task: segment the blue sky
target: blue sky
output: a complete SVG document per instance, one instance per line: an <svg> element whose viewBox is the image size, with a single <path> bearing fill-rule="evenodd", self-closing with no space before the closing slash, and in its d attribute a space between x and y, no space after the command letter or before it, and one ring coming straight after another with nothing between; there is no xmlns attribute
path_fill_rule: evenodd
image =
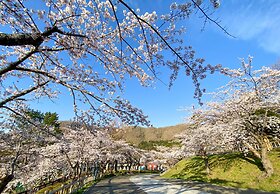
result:
<svg viewBox="0 0 280 194"><path fill-rule="evenodd" d="M215 25L211 23L207 23L203 31L202 30L204 20L199 12L193 15L191 19L182 23L187 29L187 33L184 37L187 45L192 45L195 50L197 55L206 59L206 63L214 64L221 64L226 67L235 68L239 68L240 64L239 58L247 58L249 54L254 57L253 64L255 69L278 62L280 54L280 40L279 36L280 32L280 0L223 0L220 7L210 16L214 19L221 20L220 24L226 27L228 31L238 38L231 38L224 33ZM151 123L156 127L167 126L182 123L189 112L181 110L192 106L198 107L197 102L193 97L193 87L191 81L181 73L171 90L159 82L152 88L143 88L138 83L133 80L128 80L124 96L131 101L133 105L143 109L144 113L149 116ZM71 98L63 95L54 104L43 100L32 106L42 111L48 111L57 112L60 116L60 120L69 120L73 115L71 103ZM142 12L156 10L159 14L167 10L171 1L157 0L152 1L148 0L135 1L129 0L130 4L135 7L139 7ZM213 91L218 87L226 83L227 79L221 75L217 74L208 76L201 84L209 91ZM204 100L209 99L205 96ZM208 4L208 0L204 1ZM63 93L67 93L66 89ZM163 76L166 73L162 72Z"/></svg>

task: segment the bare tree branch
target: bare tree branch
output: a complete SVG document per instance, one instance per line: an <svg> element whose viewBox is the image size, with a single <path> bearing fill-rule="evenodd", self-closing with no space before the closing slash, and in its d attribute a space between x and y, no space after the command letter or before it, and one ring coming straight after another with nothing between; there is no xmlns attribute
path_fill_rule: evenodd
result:
<svg viewBox="0 0 280 194"><path fill-rule="evenodd" d="M33 49L35 50L32 50L29 52L24 56L20 59L16 61L9 64L8 65L8 66L1 69L0 72L0 77L6 73L13 70L19 65L35 53L37 52L37 49ZM1 41L1 32L0 34L0 43Z"/></svg>
<svg viewBox="0 0 280 194"><path fill-rule="evenodd" d="M109 0L111 6L114 14L114 16L116 20L118 28L120 41L121 45L121 61L122 63L123 55L122 40L123 39L122 36L121 30L118 18L116 14L116 12L113 4L111 0Z"/></svg>
<svg viewBox="0 0 280 194"><path fill-rule="evenodd" d="M30 92L34 91L39 88L47 84L48 82L49 84L49 81L45 81L47 82L44 82L28 89L24 90L19 93L9 97L9 98L6 99L0 102L0 108L4 106L7 103L17 99L18 98L27 94L32 93Z"/></svg>
<svg viewBox="0 0 280 194"><path fill-rule="evenodd" d="M208 20L210 21L219 27L222 31L228 35L233 38L237 38L231 34L223 27L216 21L209 17L207 13L193 0L191 0L196 7L200 10L205 17L207 21Z"/></svg>
<svg viewBox="0 0 280 194"><path fill-rule="evenodd" d="M174 50L174 49L165 39L156 28L151 25L146 21L141 18L133 11L131 7L126 4L123 0L120 0L121 3L134 15L137 19L137 20L141 21L149 26L160 38L166 45L180 60L191 70L194 75L196 75L195 71L193 69L182 57L178 52Z"/></svg>

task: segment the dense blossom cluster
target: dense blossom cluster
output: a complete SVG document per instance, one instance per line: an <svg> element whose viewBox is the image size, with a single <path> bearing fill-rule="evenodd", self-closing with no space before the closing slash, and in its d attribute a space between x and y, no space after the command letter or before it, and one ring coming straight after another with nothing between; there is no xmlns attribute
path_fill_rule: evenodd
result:
<svg viewBox="0 0 280 194"><path fill-rule="evenodd" d="M61 177L78 177L84 168L91 169L97 162L100 166L100 171L108 165L116 162L130 164L135 163L139 163L140 158L146 156L142 151L127 144L126 142L113 140L105 129L96 131L89 127L85 128L83 125L79 124L78 127L71 127L71 124L64 124L61 128L60 139L49 136L44 138L44 141L40 141L32 139L27 140L22 138L18 132L1 134L1 154L6 153L6 155L2 157L0 163L1 167L0 172L2 177L13 165L13 161L17 165L16 169L14 173L14 179L9 183L10 187L18 182L24 183L25 187L31 189L37 186L57 179ZM33 137L36 136L34 132L39 130L33 129ZM88 173L92 173L90 169Z"/></svg>

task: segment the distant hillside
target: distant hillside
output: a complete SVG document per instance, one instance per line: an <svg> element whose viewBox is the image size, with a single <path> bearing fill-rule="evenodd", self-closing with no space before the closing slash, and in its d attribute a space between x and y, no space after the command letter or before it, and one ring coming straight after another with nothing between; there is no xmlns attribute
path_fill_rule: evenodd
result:
<svg viewBox="0 0 280 194"><path fill-rule="evenodd" d="M129 143L131 143L138 146L140 142L145 143L145 142L158 143L166 143L170 141L175 139L174 136L178 134L187 129L187 124L180 124L178 125L165 127L157 128L152 127L148 128L140 127L127 127L119 129L116 129L111 131L111 135L114 139L119 140L124 140ZM69 128L70 126L75 127L75 125L82 125L71 121L60 121L60 129L62 132L65 128Z"/></svg>
<svg viewBox="0 0 280 194"><path fill-rule="evenodd" d="M180 124L180 125L157 128L150 127L152 128L134 127L128 127L120 129L118 129L113 132L112 131L112 136L114 139L121 140L119 139L124 140L135 145L137 145L141 142L146 141L152 141L169 140L173 140L175 135L179 134L180 133L185 130L186 130L187 126L186 124Z"/></svg>

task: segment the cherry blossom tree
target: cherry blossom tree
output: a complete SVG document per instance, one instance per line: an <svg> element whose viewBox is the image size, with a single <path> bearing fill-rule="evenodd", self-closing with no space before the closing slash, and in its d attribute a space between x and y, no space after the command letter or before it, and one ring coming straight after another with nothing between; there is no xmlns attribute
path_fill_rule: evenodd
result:
<svg viewBox="0 0 280 194"><path fill-rule="evenodd" d="M210 170L211 170L209 162L209 156L215 154L219 154L223 153L230 152L235 149L237 137L235 128L224 123L220 122L214 122L210 119L201 115L201 114L205 114L204 110L199 109L195 110L189 122L192 124L189 124L185 131L180 134L176 136L180 141L182 145L181 149L182 157L199 156L203 158L205 166L206 173L210 175ZM207 112L207 116L210 114Z"/></svg>
<svg viewBox="0 0 280 194"><path fill-rule="evenodd" d="M161 165L169 166L167 167L169 168L173 166L184 157L182 150L180 147L181 146L174 146L170 147L162 146L156 146L156 148L155 150L151 150L148 152L148 156L145 157L150 159L148 160L152 162L156 161Z"/></svg>
<svg viewBox="0 0 280 194"><path fill-rule="evenodd" d="M187 150L198 149L197 146L203 145L203 150L211 151L211 149L221 149L226 148L230 150L234 150L245 147L253 153L255 157L260 159L264 168L265 176L270 176L273 172L273 167L268 157L268 153L272 148L270 141L277 139L280 135L279 96L279 90L280 70L265 67L256 71L252 71L252 57L249 57L248 64L242 59L242 68L235 70L225 69L221 70L224 74L231 77L231 81L218 92L214 94L216 98L219 97L219 101L215 102L210 102L204 110L197 110L191 119L195 127L195 135L183 140ZM188 137L183 134L183 137Z"/></svg>
<svg viewBox="0 0 280 194"><path fill-rule="evenodd" d="M144 155L141 150L130 145L123 141L114 141L110 136L107 129L97 129L92 126L85 127L83 124L75 123L68 124L62 124L60 128L61 134L60 140L54 136L49 136L48 139L44 137L44 143L37 144L35 143L31 143L21 149L28 149L24 154L21 150L21 157L28 157L24 163L22 159L17 159L17 167L10 182L8 187L18 182L23 183L26 189L32 189L60 178L67 179L76 179L86 175L92 174L93 167L97 167L99 170L98 174L102 175L106 170L106 173L116 171L118 171L118 164L127 164L127 170L131 170L133 165L138 165L140 158ZM3 160L3 165L7 165L10 163ZM14 149L15 146L12 146L8 149ZM2 141L4 146L6 141ZM96 162L99 166L94 166Z"/></svg>
<svg viewBox="0 0 280 194"><path fill-rule="evenodd" d="M280 75L280 71L277 69L273 69L266 67L256 71L252 71L252 58L250 55L247 63L242 59L242 69L236 70L225 70L225 73L234 79L228 84L228 91L226 92L232 93L231 98L222 105L229 110L226 113L239 121L238 127L242 132L246 131L243 142L256 157L261 159L265 172L265 176L270 176L273 172L273 167L266 153L272 149L270 141L280 136L280 117L279 113L280 93L279 89ZM259 151L251 145L256 143L260 149ZM232 88L235 88L234 93L232 92Z"/></svg>
<svg viewBox="0 0 280 194"><path fill-rule="evenodd" d="M38 157L38 148L44 146L47 142L50 143L50 137L45 135L42 131L47 129L50 133L54 126L55 122L51 123L46 127L44 123L44 117L46 119L44 114L38 111L33 110L29 110L23 114L29 119L24 119L18 115L14 115L7 121L2 123L1 128L7 129L10 131L1 132L0 145L1 143L1 159L0 163L1 167L1 175L0 192L2 192L9 183L14 179L18 179L19 175L20 174L28 172L37 163ZM43 129L38 131L38 128ZM51 112L46 115L52 114Z"/></svg>
<svg viewBox="0 0 280 194"><path fill-rule="evenodd" d="M0 71L1 81L1 99L0 106L2 113L14 113L21 114L24 108L18 105L44 96L53 99L59 95L61 88L67 88L72 96L75 114L86 121L91 121L97 125L105 125L111 122L115 117L119 117L122 122L131 125L138 124L149 125L147 119L140 109L134 107L126 100L122 99L120 95L124 88L124 82L129 77L137 79L142 86L150 86L154 81L159 80L158 74L160 68L169 68L171 73L169 87L176 78L180 69L183 68L187 76L191 77L195 86L195 97L200 99L202 92L199 81L205 77L208 71L214 72L216 68L209 65L203 66L204 59L196 58L194 50L189 46L183 45L180 36L184 33L184 29L176 26L178 22L188 18L195 9L204 10L200 7L201 2L194 1L186 2L182 4L172 3L170 12L165 15L158 15L154 12L141 14L139 9L134 10L125 1L105 0L86 1L82 0L75 1L69 0L43 0L38 8L30 1L16 0L18 1L3 0L0 4L0 19L4 31L0 33L1 56L0 61L1 67ZM209 3L215 7L219 6L219 1L204 1ZM85 103L88 108L80 108L80 103ZM207 20L212 19L203 12Z"/></svg>
<svg viewBox="0 0 280 194"><path fill-rule="evenodd" d="M55 180L59 177L65 177L74 179L82 176L82 174L89 174L90 172L91 164L96 160L100 159L104 153L102 151L106 145L111 145L110 138L107 133L105 133L100 130L96 131L93 129L86 128L81 124L75 124L71 123L73 124L67 125L63 124L61 128L62 137L58 139L54 137L51 142L47 146L43 146L38 149L40 153L40 157L37 161L36 168L41 170L31 170L27 171L24 181L25 183L29 182L33 184L33 188L35 182L45 177L49 177L47 181ZM50 177L48 176L53 174L56 176Z"/></svg>

